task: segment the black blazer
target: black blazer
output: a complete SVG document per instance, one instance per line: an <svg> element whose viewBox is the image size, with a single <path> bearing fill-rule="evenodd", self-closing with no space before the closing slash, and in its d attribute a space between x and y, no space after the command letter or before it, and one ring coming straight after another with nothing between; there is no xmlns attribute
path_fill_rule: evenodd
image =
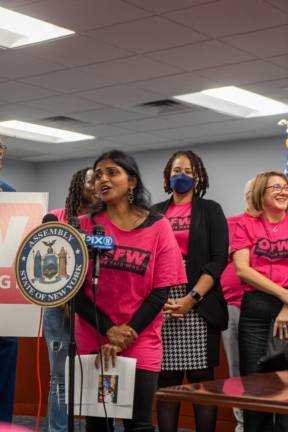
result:
<svg viewBox="0 0 288 432"><path fill-rule="evenodd" d="M201 302L195 306L195 310L206 320L208 327L208 362L216 366L218 357L213 351L219 352L219 341L220 331L226 329L228 325L228 313L227 306L222 291L220 283L220 277L227 264L228 252L228 229L226 219L220 205L214 201L203 199L193 195L188 251L186 266L187 276L188 280L187 291L192 289L202 274L206 273L212 276L214 280L214 285ZM165 214L169 205L173 198L157 204L153 206L153 210ZM213 361L209 362L209 357ZM209 339L211 342L209 346Z"/></svg>

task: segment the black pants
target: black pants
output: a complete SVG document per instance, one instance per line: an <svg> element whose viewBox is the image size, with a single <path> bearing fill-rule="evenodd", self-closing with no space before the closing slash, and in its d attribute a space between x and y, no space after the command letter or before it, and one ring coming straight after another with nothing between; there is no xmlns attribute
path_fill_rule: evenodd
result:
<svg viewBox="0 0 288 432"><path fill-rule="evenodd" d="M272 321L279 313L283 305L280 300L273 296L259 291L250 292L245 294L242 301L239 328L239 341L240 371L241 375L247 375L264 372L258 362L261 356L265 354L269 330ZM268 413L249 411L244 411L244 432L288 432L288 415L284 415ZM248 393L253 393L253 388L244 390Z"/></svg>
<svg viewBox="0 0 288 432"><path fill-rule="evenodd" d="M158 385L161 387L173 386L182 384L185 373L189 383L195 383L214 379L214 368L206 368L208 369L195 370L163 371L160 372ZM157 401L157 407L158 427L160 432L176 432L178 429L178 422L180 411L180 402L168 401L160 400L162 401ZM195 419L196 432L215 432L216 428L217 412L217 407L193 404Z"/></svg>
<svg viewBox="0 0 288 432"><path fill-rule="evenodd" d="M158 373L146 370L136 369L135 386L134 396L133 415L132 419L127 419L123 420L125 432L154 432L155 429L152 423L152 405L155 392L157 388L158 377ZM106 432L107 430L106 419L98 417L86 417L86 432ZM113 419L109 419L109 426L110 432L113 432Z"/></svg>

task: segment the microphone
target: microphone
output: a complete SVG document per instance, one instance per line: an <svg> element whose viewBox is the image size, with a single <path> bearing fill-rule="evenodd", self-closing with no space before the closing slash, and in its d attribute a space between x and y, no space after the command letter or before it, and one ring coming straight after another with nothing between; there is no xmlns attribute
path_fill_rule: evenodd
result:
<svg viewBox="0 0 288 432"><path fill-rule="evenodd" d="M97 224L99 225L94 225L92 231L94 236L95 235L100 235L104 236L105 234L105 232L104 227L105 226Z"/></svg>
<svg viewBox="0 0 288 432"><path fill-rule="evenodd" d="M107 250L114 248L114 240L112 236L106 236L105 234L104 225L94 225L92 229L92 234L88 234L84 230L80 230L80 221L78 217L69 217L69 224L75 228L82 236L85 242L88 249L92 249Z"/></svg>
<svg viewBox="0 0 288 432"><path fill-rule="evenodd" d="M105 250L109 250L113 248L114 246L114 240L113 236L105 235L104 225L95 225L92 230L93 234L91 235L86 235L86 240L85 238L86 244L87 246L93 248L91 249Z"/></svg>
<svg viewBox="0 0 288 432"><path fill-rule="evenodd" d="M45 223L54 222L58 222L58 217L55 215L51 213L47 213L49 214L45 214L42 220L43 225Z"/></svg>
<svg viewBox="0 0 288 432"><path fill-rule="evenodd" d="M68 224L70 225L77 230L81 229L80 228L80 221L78 217L71 216L70 218L69 216Z"/></svg>

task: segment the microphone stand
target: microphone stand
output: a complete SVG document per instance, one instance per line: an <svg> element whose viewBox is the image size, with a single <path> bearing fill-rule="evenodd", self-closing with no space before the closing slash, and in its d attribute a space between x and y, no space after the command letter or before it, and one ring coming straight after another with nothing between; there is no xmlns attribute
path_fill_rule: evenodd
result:
<svg viewBox="0 0 288 432"><path fill-rule="evenodd" d="M75 377L75 359L76 353L75 330L75 300L73 297L69 302L70 327L69 336L69 348L68 352L69 364L68 389L68 432L74 432L74 399Z"/></svg>
<svg viewBox="0 0 288 432"><path fill-rule="evenodd" d="M74 415L75 383L75 360L76 352L75 329L75 296L69 302L69 320L70 324L69 331L69 344L68 353L69 363L68 386L68 432L74 432ZM71 217L69 220L69 224L79 232L80 224L78 217Z"/></svg>
<svg viewBox="0 0 288 432"><path fill-rule="evenodd" d="M68 356L69 360L68 393L68 432L74 432L74 405L75 375L75 359L76 353L75 330L75 297L69 301L70 322L69 343ZM93 271L92 290L95 298L96 292L97 282L99 274L99 263L97 259L99 256L99 250L95 248L93 251L92 260ZM78 218L73 218L76 220L71 220L70 222L73 227L79 231L80 224ZM99 226L95 226L93 229L93 234L103 234L103 228L98 232ZM103 369L102 358L101 359L101 368L103 374ZM97 322L97 313L95 316Z"/></svg>

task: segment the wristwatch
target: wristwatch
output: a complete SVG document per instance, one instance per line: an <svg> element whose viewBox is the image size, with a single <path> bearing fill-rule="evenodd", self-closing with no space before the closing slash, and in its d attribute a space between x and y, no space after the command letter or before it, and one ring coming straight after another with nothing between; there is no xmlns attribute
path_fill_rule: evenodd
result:
<svg viewBox="0 0 288 432"><path fill-rule="evenodd" d="M202 300L202 297L198 292L193 289L188 293L191 295L191 296L197 303Z"/></svg>

